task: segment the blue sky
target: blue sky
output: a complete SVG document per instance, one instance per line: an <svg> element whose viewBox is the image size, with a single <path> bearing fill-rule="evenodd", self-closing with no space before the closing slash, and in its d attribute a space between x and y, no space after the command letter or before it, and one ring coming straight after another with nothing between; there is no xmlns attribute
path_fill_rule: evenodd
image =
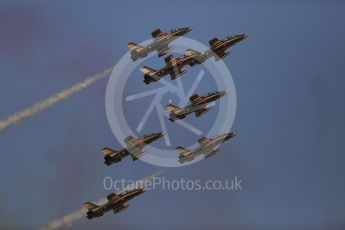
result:
<svg viewBox="0 0 345 230"><path fill-rule="evenodd" d="M244 190L235 192L215 191L190 192L152 191L130 203L130 209L118 216L108 215L91 222L85 219L71 228L136 229L142 228L163 229L275 229L280 228L307 229L344 228L344 197L344 127L345 108L343 104L345 80L344 11L345 3L337 1L104 1L100 4L94 1L1 1L0 6L0 89L1 119L116 63L127 50L127 43L145 41L156 27L165 30L175 27L192 26L194 30L187 36L206 44L211 38L249 32L250 37L232 49L232 54L224 60L231 72L235 82L238 107L233 129L241 133L222 147L222 151L215 157L187 167L170 169L164 175L169 178L211 179L241 177L244 182ZM80 208L84 202L106 196L108 192L103 189L102 183L105 176L141 179L161 168L139 161L133 162L128 159L113 167L106 167L102 162L101 147L108 145L120 147L108 126L104 105L106 79L56 106L0 134L0 176L1 180L0 197L2 204L0 210L0 226L16 229L36 229L55 219Z"/></svg>

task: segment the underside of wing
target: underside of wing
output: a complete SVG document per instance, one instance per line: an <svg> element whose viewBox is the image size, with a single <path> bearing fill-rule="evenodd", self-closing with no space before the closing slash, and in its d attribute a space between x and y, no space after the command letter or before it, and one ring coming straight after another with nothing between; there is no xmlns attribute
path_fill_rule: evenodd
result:
<svg viewBox="0 0 345 230"><path fill-rule="evenodd" d="M220 60L229 55L231 53L229 52L224 51L216 53L215 60L216 61Z"/></svg>
<svg viewBox="0 0 345 230"><path fill-rule="evenodd" d="M142 148L138 148L134 151L131 151L131 154L133 161L137 160L142 156L145 154L145 150L144 152Z"/></svg>
<svg viewBox="0 0 345 230"><path fill-rule="evenodd" d="M206 108L208 109L204 108L202 109L196 110L195 113L196 117L198 117L206 113L210 110L210 108Z"/></svg>
<svg viewBox="0 0 345 230"><path fill-rule="evenodd" d="M113 209L114 214L116 214L123 211L129 207L129 205L122 205L118 207L119 208Z"/></svg>
<svg viewBox="0 0 345 230"><path fill-rule="evenodd" d="M160 57L164 56L166 54L175 47L168 47L168 45L164 45L166 46L163 46L157 49L158 55Z"/></svg>
<svg viewBox="0 0 345 230"><path fill-rule="evenodd" d="M171 79L174 80L183 75L183 74L187 71L183 70L177 68L173 68L175 69L171 72L170 73Z"/></svg>
<svg viewBox="0 0 345 230"><path fill-rule="evenodd" d="M178 60L172 55L170 55L164 59L167 67L170 68L171 68L170 75L172 80L174 80L176 79L185 73L187 71L182 70L176 64Z"/></svg>
<svg viewBox="0 0 345 230"><path fill-rule="evenodd" d="M205 158L208 158L214 155L219 152L219 149L216 149L211 152L209 153L204 153Z"/></svg>

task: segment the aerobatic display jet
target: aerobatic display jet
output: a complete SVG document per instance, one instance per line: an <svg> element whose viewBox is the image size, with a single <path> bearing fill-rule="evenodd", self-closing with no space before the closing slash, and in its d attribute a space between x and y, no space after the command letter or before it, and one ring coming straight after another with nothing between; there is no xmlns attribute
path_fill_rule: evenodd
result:
<svg viewBox="0 0 345 230"><path fill-rule="evenodd" d="M114 214L116 214L123 211L129 207L129 205L125 205L125 201L126 202L138 196L146 191L145 189L134 189L132 190L126 191L120 194L112 193L107 196L107 198L108 202L102 205L97 205L90 202L85 202L84 207L88 210L87 213L87 218L90 219L102 216L107 212L113 210Z"/></svg>
<svg viewBox="0 0 345 230"><path fill-rule="evenodd" d="M188 114L195 113L196 117L198 117L204 114L210 110L211 108L212 107L208 108L206 106L210 103L215 101L226 95L228 93L225 91L221 91L219 92L214 92L210 93L205 96L200 96L196 94L190 97L190 105L189 105L184 108L180 108L174 105L170 104L166 107L170 114L168 115L170 116L169 120L172 121L185 118Z"/></svg>
<svg viewBox="0 0 345 230"><path fill-rule="evenodd" d="M190 63L195 59L191 56L184 56L177 58L172 55L170 55L164 59L166 64L166 66L158 70L156 70L146 66L140 68L140 71L144 73L144 82L147 84L158 81L159 80L163 77L167 75L170 75L172 80L174 80L182 75L187 71L181 69Z"/></svg>
<svg viewBox="0 0 345 230"><path fill-rule="evenodd" d="M191 67L192 66L203 63L206 59L213 57L215 58L215 61L222 59L231 53L230 51L227 51L227 49L247 38L249 36L247 34L243 34L239 35L236 35L230 36L222 40L215 38L209 41L210 47L211 48L203 52L199 52L191 49L186 50L185 55L188 56L194 57L193 61L189 63Z"/></svg>
<svg viewBox="0 0 345 230"><path fill-rule="evenodd" d="M219 135L221 136L216 136L212 138L203 137L198 140L199 144L199 145L196 149L192 150L188 150L182 147L177 147L176 150L179 154L179 163L183 164L183 163L194 160L197 157L202 154L207 158L212 156L218 152L219 150L220 145L226 141L230 140L232 138L237 134L235 133L227 133L229 134Z"/></svg>
<svg viewBox="0 0 345 230"><path fill-rule="evenodd" d="M140 158L144 153L143 148L147 145L155 141L164 136L164 132L159 132L161 133L154 133L142 136L143 137L136 138L132 136L130 136L126 137L124 141L126 144L126 148L123 149L119 151L116 151L106 147L102 149L102 153L106 156L104 156L105 162L103 162L107 165L110 165L118 162L129 155L131 155L133 160L134 161Z"/></svg>
<svg viewBox="0 0 345 230"><path fill-rule="evenodd" d="M175 47L169 47L170 42L184 35L192 30L192 28L190 27L186 27L184 28L176 28L164 33L159 29L157 29L151 33L153 40L151 43L144 47L139 45L132 42L128 44L128 48L130 49L131 57L132 60L135 61L137 60L145 57L152 52L157 51L159 58L163 56Z"/></svg>

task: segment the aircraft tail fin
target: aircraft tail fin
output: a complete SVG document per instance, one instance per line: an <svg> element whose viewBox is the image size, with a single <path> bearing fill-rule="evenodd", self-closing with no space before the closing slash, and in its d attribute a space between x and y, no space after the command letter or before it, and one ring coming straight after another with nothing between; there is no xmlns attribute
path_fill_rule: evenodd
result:
<svg viewBox="0 0 345 230"><path fill-rule="evenodd" d="M191 56L200 55L201 53L192 49L187 49L185 52L186 56Z"/></svg>
<svg viewBox="0 0 345 230"><path fill-rule="evenodd" d="M132 43L128 43L128 47L130 50L138 52L142 50L143 48L143 47L135 43L131 42Z"/></svg>
<svg viewBox="0 0 345 230"><path fill-rule="evenodd" d="M166 109L170 112L172 112L178 109L180 109L180 108L174 105L170 104L166 106Z"/></svg>
<svg viewBox="0 0 345 230"><path fill-rule="evenodd" d="M177 147L176 150L179 154L183 156L187 156L190 152L189 150L182 147Z"/></svg>
<svg viewBox="0 0 345 230"><path fill-rule="evenodd" d="M112 153L116 152L118 152L110 148L106 147L102 149L102 153L106 156Z"/></svg>
<svg viewBox="0 0 345 230"><path fill-rule="evenodd" d="M90 211L92 211L98 208L99 208L99 206L94 204L90 202L86 202L85 204L84 202L84 208L85 208Z"/></svg>
<svg viewBox="0 0 345 230"><path fill-rule="evenodd" d="M145 66L144 66L140 68L140 71L144 73L146 75L151 76L157 71L155 69Z"/></svg>

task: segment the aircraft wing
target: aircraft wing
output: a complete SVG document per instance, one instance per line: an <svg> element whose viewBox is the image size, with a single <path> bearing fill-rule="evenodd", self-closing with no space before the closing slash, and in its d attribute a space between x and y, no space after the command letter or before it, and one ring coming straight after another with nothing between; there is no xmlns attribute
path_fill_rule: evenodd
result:
<svg viewBox="0 0 345 230"><path fill-rule="evenodd" d="M223 51L221 52L216 53L215 60L216 61L220 60L221 59L222 59L230 54L230 52Z"/></svg>
<svg viewBox="0 0 345 230"><path fill-rule="evenodd" d="M195 111L196 118L197 117L198 117L204 114L210 110L210 108L205 109L207 108L202 108L204 109L199 109Z"/></svg>
<svg viewBox="0 0 345 230"><path fill-rule="evenodd" d="M162 46L157 49L158 55L160 57L164 56L166 54L175 47L168 47L168 45L163 45L165 46Z"/></svg>
<svg viewBox="0 0 345 230"><path fill-rule="evenodd" d="M129 205L123 205L122 203L122 205L118 207L115 209L113 209L114 214L116 214L123 211L129 207Z"/></svg>
<svg viewBox="0 0 345 230"><path fill-rule="evenodd" d="M208 153L204 153L205 158L208 158L214 155L219 152L219 149L216 149Z"/></svg>
<svg viewBox="0 0 345 230"><path fill-rule="evenodd" d="M134 161L138 159L145 154L145 150L144 152L142 146L141 148L137 148L133 151L130 152L133 160Z"/></svg>
<svg viewBox="0 0 345 230"><path fill-rule="evenodd" d="M180 69L176 64L178 60L172 55L170 55L164 59L167 67L170 68L171 68L170 75L172 80L174 80L176 79L185 73L186 71Z"/></svg>
<svg viewBox="0 0 345 230"><path fill-rule="evenodd" d="M176 71L174 68L174 71L170 72L171 79L174 80L181 76L182 75L187 71L179 69L176 68Z"/></svg>

